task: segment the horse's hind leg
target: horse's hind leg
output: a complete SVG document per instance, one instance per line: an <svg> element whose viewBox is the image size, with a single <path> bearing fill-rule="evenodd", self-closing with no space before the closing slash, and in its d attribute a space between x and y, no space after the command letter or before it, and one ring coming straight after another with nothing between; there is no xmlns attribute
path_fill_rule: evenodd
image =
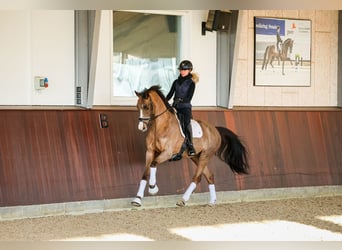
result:
<svg viewBox="0 0 342 250"><path fill-rule="evenodd" d="M214 182L214 176L208 168L207 165L203 170L203 174L205 177L208 183L210 199L209 201L209 205L212 206L216 204L216 192Z"/></svg>
<svg viewBox="0 0 342 250"><path fill-rule="evenodd" d="M199 160L198 157L195 157L191 159L197 166L196 171L192 179L192 181L183 195L181 200L176 203L177 206L185 206L185 203L190 199L191 195L196 188L198 183L201 181L201 176L203 172L204 169L206 168L207 160Z"/></svg>

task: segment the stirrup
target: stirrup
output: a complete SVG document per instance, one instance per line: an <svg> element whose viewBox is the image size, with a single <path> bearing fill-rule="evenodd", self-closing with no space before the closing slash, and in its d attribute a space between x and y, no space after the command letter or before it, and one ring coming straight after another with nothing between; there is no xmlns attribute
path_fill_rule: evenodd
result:
<svg viewBox="0 0 342 250"><path fill-rule="evenodd" d="M178 153L176 154L175 154L168 160L171 161L177 161L182 159L182 154Z"/></svg>
<svg viewBox="0 0 342 250"><path fill-rule="evenodd" d="M196 152L193 150L188 150L188 156L196 156Z"/></svg>
<svg viewBox="0 0 342 250"><path fill-rule="evenodd" d="M192 144L190 145L188 145L188 156L195 156L196 154L196 152Z"/></svg>
<svg viewBox="0 0 342 250"><path fill-rule="evenodd" d="M184 151L185 151L187 147L186 140L184 140L184 141L179 152L171 156L172 157L168 160L171 161L177 161L182 159L182 155Z"/></svg>

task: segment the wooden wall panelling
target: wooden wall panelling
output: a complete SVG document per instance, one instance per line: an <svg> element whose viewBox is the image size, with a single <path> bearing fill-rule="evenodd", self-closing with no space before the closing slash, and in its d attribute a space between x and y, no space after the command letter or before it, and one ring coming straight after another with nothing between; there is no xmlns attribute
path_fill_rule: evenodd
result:
<svg viewBox="0 0 342 250"><path fill-rule="evenodd" d="M331 183L342 183L342 139L341 141L342 135L342 112L336 112L329 113L323 113L319 115L321 115L322 127L324 134L325 145L326 149L325 151L327 156L326 164L323 165L324 169L327 165L329 172L329 176L331 180Z"/></svg>
<svg viewBox="0 0 342 250"><path fill-rule="evenodd" d="M138 120L138 116L137 112L112 112L109 117L109 122L110 134L107 135L111 141L112 146L111 150L114 157L114 162L108 161L110 172L115 176L112 184L116 190L120 190L119 193L124 197L129 197L129 190L134 189L140 180L145 167L145 140L144 142L145 134L140 132L137 128ZM109 190L107 195L110 196L111 191Z"/></svg>
<svg viewBox="0 0 342 250"><path fill-rule="evenodd" d="M137 111L129 110L0 110L0 206L8 206L99 199L124 198L135 196L141 176L144 170L145 156L145 134L137 130L138 116ZM342 130L342 112L338 110L334 111L224 110L206 111L194 110L194 117L211 123L217 126L224 126L230 128L245 142L248 149L251 168L250 175L238 176L233 174L227 165L216 158L211 160L209 167L214 173L218 191L282 187L325 185L340 185L342 173ZM157 176L160 189L159 195L182 194L190 183L194 170L194 165L189 159L176 162L167 162L159 166ZM99 117L103 113L108 116L108 128L100 128ZM204 178L195 192L208 192L208 187Z"/></svg>

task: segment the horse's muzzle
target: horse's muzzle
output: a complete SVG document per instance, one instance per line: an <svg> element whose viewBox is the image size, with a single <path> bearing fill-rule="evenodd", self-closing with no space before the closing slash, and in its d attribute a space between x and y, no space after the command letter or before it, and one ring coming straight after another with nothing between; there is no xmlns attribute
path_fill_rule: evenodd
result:
<svg viewBox="0 0 342 250"><path fill-rule="evenodd" d="M139 121L138 125L138 129L143 132L146 132L148 128L147 123L143 122L144 121Z"/></svg>
<svg viewBox="0 0 342 250"><path fill-rule="evenodd" d="M149 123L151 119L148 117L139 117L138 120L139 120L138 129L142 131L142 132L146 132L148 129L148 123Z"/></svg>

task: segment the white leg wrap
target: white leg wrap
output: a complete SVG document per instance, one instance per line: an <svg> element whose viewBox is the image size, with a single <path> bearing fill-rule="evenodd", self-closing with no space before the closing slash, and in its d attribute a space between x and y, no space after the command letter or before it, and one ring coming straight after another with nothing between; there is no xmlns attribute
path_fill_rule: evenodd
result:
<svg viewBox="0 0 342 250"><path fill-rule="evenodd" d="M137 196L141 197L142 198L144 197L144 193L147 182L146 180L142 180L140 181L139 190L138 188Z"/></svg>
<svg viewBox="0 0 342 250"><path fill-rule="evenodd" d="M139 122L138 125L138 129L142 131L144 126L143 122Z"/></svg>
<svg viewBox="0 0 342 250"><path fill-rule="evenodd" d="M156 167L152 167L150 168L150 172L149 185L150 185L152 186L156 184L156 173L157 169Z"/></svg>
<svg viewBox="0 0 342 250"><path fill-rule="evenodd" d="M216 202L216 196L215 185L213 184L209 184L210 200L209 204L215 204Z"/></svg>
<svg viewBox="0 0 342 250"><path fill-rule="evenodd" d="M184 194L182 198L183 198L184 201L188 201L189 200L191 195L195 189L196 188L196 184L193 182L191 182L191 183Z"/></svg>

